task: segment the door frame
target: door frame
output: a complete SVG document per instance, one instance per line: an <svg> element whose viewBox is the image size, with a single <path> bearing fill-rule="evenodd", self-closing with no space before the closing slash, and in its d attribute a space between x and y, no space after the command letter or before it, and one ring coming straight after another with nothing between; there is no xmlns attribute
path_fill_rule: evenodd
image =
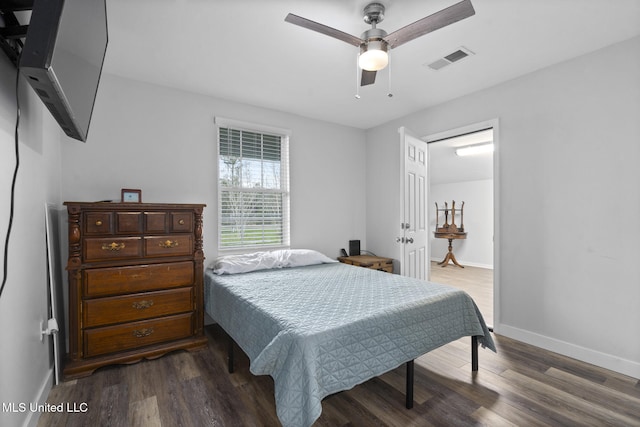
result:
<svg viewBox="0 0 640 427"><path fill-rule="evenodd" d="M489 128L493 128L493 140L494 144L493 163L493 221L494 225L493 258L493 324L493 328L495 332L499 333L501 324L500 311L500 267L501 263L500 256L501 229L500 224L500 181L499 177L500 141L499 118L496 118L485 121L479 122L437 133L428 135L422 139L429 143L457 136L462 134L471 133ZM432 169L428 166L428 175Z"/></svg>

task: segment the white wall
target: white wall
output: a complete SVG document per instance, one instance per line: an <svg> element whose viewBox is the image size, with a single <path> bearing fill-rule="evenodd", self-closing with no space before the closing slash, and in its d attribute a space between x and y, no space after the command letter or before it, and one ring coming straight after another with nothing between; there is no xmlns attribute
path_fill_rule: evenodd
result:
<svg viewBox="0 0 640 427"><path fill-rule="evenodd" d="M367 148L366 153L367 162L366 177L367 235L368 249L380 256L390 257L397 260L402 258L402 246L396 242L396 238L401 235L400 175L401 157L400 139L398 129L403 125L398 120L366 131ZM394 271L400 271L396 261L394 265Z"/></svg>
<svg viewBox="0 0 640 427"><path fill-rule="evenodd" d="M311 248L321 251L332 257L338 256L340 247L346 247L349 239L365 239L365 137L361 130L309 119L294 115L147 84L105 74L102 79L90 131L90 140L85 144L63 144L62 198L67 201L88 201L120 199L120 188L141 188L143 202L207 203L204 213L204 252L209 262L217 255L217 232L216 143L213 116L217 116L292 130L290 144L291 222L291 246Z"/></svg>
<svg viewBox="0 0 640 427"><path fill-rule="evenodd" d="M8 279L0 301L0 402L16 405L43 402L52 386L53 363L50 357L51 342L49 337L42 341L39 333L41 321L48 319L48 288L46 272L45 217L45 203L59 204L60 174L59 145L63 135L26 82L21 77L20 88L21 117L19 131L20 168L17 180L13 228L9 246ZM11 182L15 163L14 132L16 113L15 90L15 68L4 55L0 55L0 234L3 254L6 233L9 219ZM35 425L38 415L30 412L2 412L0 414L0 426Z"/></svg>
<svg viewBox="0 0 640 427"><path fill-rule="evenodd" d="M21 167L17 187L16 208L9 258L9 280L0 300L1 349L0 368L0 402L18 404L44 401L51 387L53 371L50 340L40 341L40 321L48 319L44 204L48 203L58 207L63 225L60 230L63 248L57 257L66 264L66 217L62 201L93 201L120 198L120 188L142 188L144 202L206 203L204 223L204 253L211 261L217 254L215 140L213 120L215 115L293 130L290 146L291 172L291 246L317 249L333 257L355 237L365 241L365 137L361 130L321 122L279 112L163 88L103 74L99 89L88 139L85 144L71 140L65 136L24 81L21 85L22 116L20 130ZM15 70L4 55L0 55L0 196L3 200L0 211L0 225L3 241L8 220L10 188L13 166L13 137L15 114L14 86ZM0 425L35 425L38 415L27 412L0 412Z"/></svg>
<svg viewBox="0 0 640 427"><path fill-rule="evenodd" d="M17 185L16 216L10 249L9 281L0 301L1 342L0 395L1 402L34 402L47 396L52 368L48 342L40 342L39 323L47 317L46 264L44 238L44 202L60 205L62 200L86 201L119 198L120 187L142 188L144 202L205 202L205 253L209 259L215 258L216 212L213 115L291 129L292 247L312 247L335 257L349 239L360 238L365 249L398 258L399 188L400 155L397 128L405 124L423 136L495 118L501 119L498 152L498 241L499 314L495 331L640 378L640 309L640 244L640 190L640 121L640 37L366 131L357 130L274 111L167 89L110 76L102 79L87 144L69 141L61 132L23 81L22 85L21 170ZM14 70L5 57L0 55L0 197L0 227L6 229L13 154ZM28 413L1 413L0 425L19 425L36 420Z"/></svg>
<svg viewBox="0 0 640 427"><path fill-rule="evenodd" d="M367 238L371 249L390 254L397 248L392 239L398 224L397 195L384 199L377 194L397 194L399 170L397 127L406 125L420 135L428 135L480 122L499 118L497 157L498 247L497 271L498 289L496 331L564 354L640 378L640 317L640 244L640 189L640 120L640 37L632 39L380 126L367 132L367 167L369 172Z"/></svg>
<svg viewBox="0 0 640 427"><path fill-rule="evenodd" d="M460 227L460 218L458 210L464 201L464 227L468 238L455 240L452 243L454 256L460 264L493 269L493 179L484 179L484 180L466 181L452 183L430 184L429 228L431 247L431 259L438 262L443 260L448 250L448 239L436 239L432 232L435 228L436 221L435 202L437 202L439 207L444 207L444 201L451 205L452 200L456 200L456 224ZM443 224L444 218L441 213L439 223Z"/></svg>

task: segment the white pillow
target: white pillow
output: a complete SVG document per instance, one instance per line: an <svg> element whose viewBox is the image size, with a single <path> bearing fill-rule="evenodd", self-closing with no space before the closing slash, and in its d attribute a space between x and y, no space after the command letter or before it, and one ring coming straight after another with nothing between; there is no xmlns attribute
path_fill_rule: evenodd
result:
<svg viewBox="0 0 640 427"><path fill-rule="evenodd" d="M287 267L297 267L302 266L319 264L326 263L334 263L339 261L330 258L319 252L313 250L305 249L293 249L288 251L288 258Z"/></svg>
<svg viewBox="0 0 640 427"><path fill-rule="evenodd" d="M216 259L210 267L217 275L243 273L260 270L304 266L325 263L338 262L316 251L305 249L287 249L267 252L257 252L245 254L230 255L222 256Z"/></svg>
<svg viewBox="0 0 640 427"><path fill-rule="evenodd" d="M230 274L243 273L258 270L277 268L281 268L284 264L268 252L256 252L254 253L243 254L220 256L213 265L213 271L217 274Z"/></svg>

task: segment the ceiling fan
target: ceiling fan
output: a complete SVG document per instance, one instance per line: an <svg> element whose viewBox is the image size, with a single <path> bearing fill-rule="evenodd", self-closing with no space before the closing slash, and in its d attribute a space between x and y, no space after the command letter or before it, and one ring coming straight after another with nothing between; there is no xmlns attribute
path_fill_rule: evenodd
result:
<svg viewBox="0 0 640 427"><path fill-rule="evenodd" d="M364 32L359 38L336 29L290 13L286 16L285 21L335 38L360 48L359 65L362 70L360 86L370 85L375 82L376 72L385 68L388 63L388 51L421 36L476 14L470 0L464 0L451 6L417 21L389 34L376 26L384 19L385 6L380 3L370 3L364 9L364 20L367 24L371 24L372 28Z"/></svg>

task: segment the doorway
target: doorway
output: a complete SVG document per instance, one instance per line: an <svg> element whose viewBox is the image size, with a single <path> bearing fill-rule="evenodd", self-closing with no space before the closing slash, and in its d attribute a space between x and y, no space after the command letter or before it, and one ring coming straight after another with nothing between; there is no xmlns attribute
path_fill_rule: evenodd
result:
<svg viewBox="0 0 640 427"><path fill-rule="evenodd" d="M461 288L470 294L480 309L488 325L493 327L498 318L496 260L497 249L496 228L496 178L497 120L455 129L425 138L428 143L429 159L429 224L431 232L436 228L436 202L441 210L446 202L450 208L455 200L457 217L453 218L459 226L463 219L465 239L450 240L434 238L434 232L430 233L431 270L429 280ZM492 143L494 151L466 156L462 156L459 149L469 147L487 147ZM449 262L441 263L450 250L454 253L461 267ZM464 217L459 216L461 206L464 201ZM442 211L439 220L442 225Z"/></svg>

